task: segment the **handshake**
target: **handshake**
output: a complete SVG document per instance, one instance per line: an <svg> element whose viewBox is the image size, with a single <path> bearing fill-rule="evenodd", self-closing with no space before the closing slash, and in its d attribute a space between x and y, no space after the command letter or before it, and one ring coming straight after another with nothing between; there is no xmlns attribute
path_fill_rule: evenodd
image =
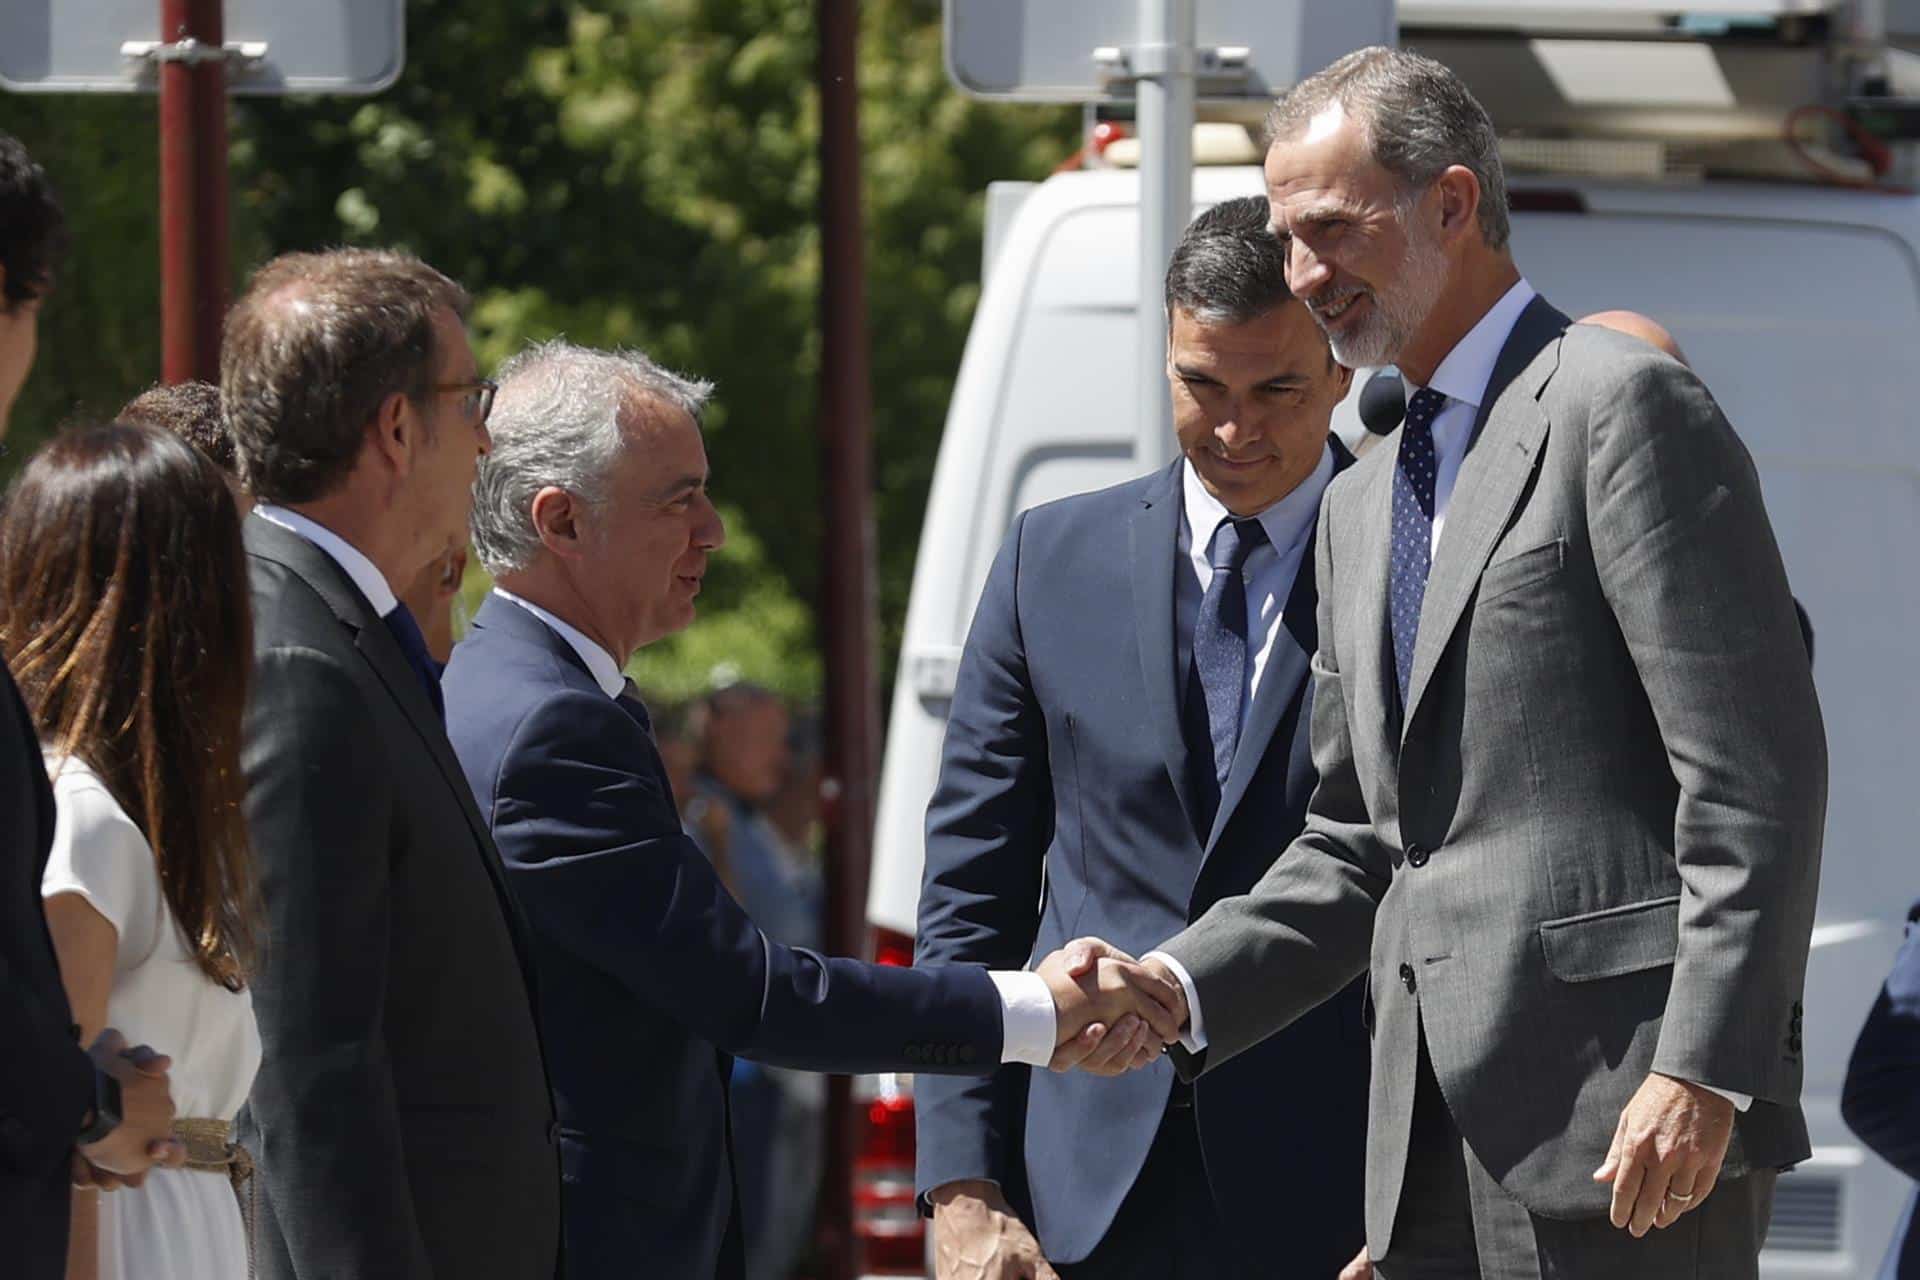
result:
<svg viewBox="0 0 1920 1280"><path fill-rule="evenodd" d="M1114 1076L1149 1065L1159 1057L1165 1046L1178 1040L1189 1016L1184 989L1178 978L1156 958L1139 961L1097 938L1081 938L1050 954L1036 969L1052 995L1056 1019L1056 1045L1049 1069L1063 1072L1076 1067L1097 1075Z"/></svg>

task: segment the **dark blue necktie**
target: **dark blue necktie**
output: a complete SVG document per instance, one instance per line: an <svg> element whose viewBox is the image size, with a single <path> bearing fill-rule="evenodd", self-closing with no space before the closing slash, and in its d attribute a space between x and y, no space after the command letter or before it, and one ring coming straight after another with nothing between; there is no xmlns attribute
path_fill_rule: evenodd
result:
<svg viewBox="0 0 1920 1280"><path fill-rule="evenodd" d="M1430 570L1437 462L1432 429L1434 419L1446 402L1446 396L1424 387L1409 398L1393 481L1392 539L1390 552L1389 613L1398 686L1403 708L1408 695L1421 612Z"/></svg>
<svg viewBox="0 0 1920 1280"><path fill-rule="evenodd" d="M383 616L383 621L424 686L427 694L438 715L444 720L444 702L440 682L441 669L428 650L424 637L410 610L403 602Z"/></svg>
<svg viewBox="0 0 1920 1280"><path fill-rule="evenodd" d="M628 676L624 680L622 693L616 700L651 739L653 733L650 716L636 683Z"/></svg>
<svg viewBox="0 0 1920 1280"><path fill-rule="evenodd" d="M1189 700L1190 750L1210 756L1216 795L1231 766L1241 726L1242 699L1249 659L1247 607L1243 570L1249 554L1269 541L1258 519L1227 518L1218 525L1209 552L1211 575L1196 621L1192 645L1194 669L1203 697ZM1204 712L1204 725L1193 713Z"/></svg>

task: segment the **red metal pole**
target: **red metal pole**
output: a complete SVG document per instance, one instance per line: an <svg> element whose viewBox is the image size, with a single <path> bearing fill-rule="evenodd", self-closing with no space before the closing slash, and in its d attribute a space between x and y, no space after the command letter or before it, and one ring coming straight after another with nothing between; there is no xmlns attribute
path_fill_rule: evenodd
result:
<svg viewBox="0 0 1920 1280"><path fill-rule="evenodd" d="M220 331L227 300L227 145L225 67L220 56L192 62L177 56L180 47L190 40L208 55L223 48L223 0L161 0L161 41L177 55L162 59L159 70L161 253L163 380L170 383L191 380L218 381Z"/></svg>
<svg viewBox="0 0 1920 1280"><path fill-rule="evenodd" d="M871 510L871 397L863 253L857 79L858 6L856 0L818 0L822 257L820 431L825 534L821 621L826 661L826 769L838 792L828 829L828 944L834 954L865 953L865 897L876 803L878 708L874 678L873 536ZM847 1077L833 1077L829 1089L827 1155L822 1184L821 1240L832 1280L848 1280L855 1266L851 1190L856 1118Z"/></svg>

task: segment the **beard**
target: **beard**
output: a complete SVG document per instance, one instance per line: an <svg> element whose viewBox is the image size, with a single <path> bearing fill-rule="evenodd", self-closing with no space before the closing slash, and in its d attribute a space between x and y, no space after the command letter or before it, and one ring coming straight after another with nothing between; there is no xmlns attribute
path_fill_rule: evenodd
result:
<svg viewBox="0 0 1920 1280"><path fill-rule="evenodd" d="M1394 364L1424 323L1445 288L1448 264L1442 247L1423 230L1410 229L1407 254L1400 270L1390 284L1380 289L1350 288L1316 300L1313 314L1327 335L1336 361L1350 369ZM1367 314L1351 327L1337 333L1327 330L1321 309L1361 296L1372 300Z"/></svg>

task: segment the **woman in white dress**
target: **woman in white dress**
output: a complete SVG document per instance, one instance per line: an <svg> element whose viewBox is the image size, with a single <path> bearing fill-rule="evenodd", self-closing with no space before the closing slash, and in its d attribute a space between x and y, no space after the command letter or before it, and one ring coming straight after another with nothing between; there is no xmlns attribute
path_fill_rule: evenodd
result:
<svg viewBox="0 0 1920 1280"><path fill-rule="evenodd" d="M229 1175L237 1159L225 1131L247 1094L261 1054L246 981L255 933L256 905L238 754L251 647L246 573L236 508L218 469L187 445L157 430L116 424L68 430L31 461L10 491L0 522L0 644L33 713L54 782L59 817L42 889L60 966L84 1043L108 1024L169 1054L177 1133L188 1143L188 1168L155 1170L140 1184L105 1194L77 1187L68 1275L74 1280L245 1280L249 1266L244 1225Z"/></svg>

